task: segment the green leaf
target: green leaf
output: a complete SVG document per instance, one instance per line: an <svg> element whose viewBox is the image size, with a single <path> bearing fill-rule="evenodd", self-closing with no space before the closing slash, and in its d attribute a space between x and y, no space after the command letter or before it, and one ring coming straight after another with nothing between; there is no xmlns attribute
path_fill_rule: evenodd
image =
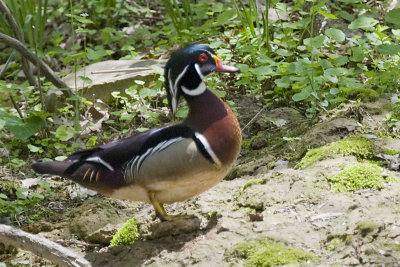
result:
<svg viewBox="0 0 400 267"><path fill-rule="evenodd" d="M336 65L341 66L346 64L350 61L349 60L348 56L340 56L336 58L333 59L335 60L333 60Z"/></svg>
<svg viewBox="0 0 400 267"><path fill-rule="evenodd" d="M340 90L337 88L332 88L331 87L330 92L332 95L336 95L336 94L340 93Z"/></svg>
<svg viewBox="0 0 400 267"><path fill-rule="evenodd" d="M73 18L79 22L83 24L93 24L94 22L92 20L88 19L87 18L83 16L79 16L73 15Z"/></svg>
<svg viewBox="0 0 400 267"><path fill-rule="evenodd" d="M216 18L216 22L219 26L220 25L224 24L236 16L236 10L234 9L230 9L218 15L217 20Z"/></svg>
<svg viewBox="0 0 400 267"><path fill-rule="evenodd" d="M0 199L7 199L8 198L7 195L6 195L2 193L0 193Z"/></svg>
<svg viewBox="0 0 400 267"><path fill-rule="evenodd" d="M54 160L59 161L63 161L68 157L66 156L58 156L54 158L56 159Z"/></svg>
<svg viewBox="0 0 400 267"><path fill-rule="evenodd" d="M149 130L150 129L145 127L142 127L135 129L139 132L144 132Z"/></svg>
<svg viewBox="0 0 400 267"><path fill-rule="evenodd" d="M284 88L288 88L290 86L290 82L291 82L289 77L287 76L282 76L284 77L275 80L274 83L278 86Z"/></svg>
<svg viewBox="0 0 400 267"><path fill-rule="evenodd" d="M94 147L96 144L97 140L97 136L93 136L91 137L90 137L88 141L86 143L86 147Z"/></svg>
<svg viewBox="0 0 400 267"><path fill-rule="evenodd" d="M385 16L385 21L389 23L396 24L394 25L399 26L400 24L400 8L396 8L388 12Z"/></svg>
<svg viewBox="0 0 400 267"><path fill-rule="evenodd" d="M302 90L302 91L293 95L292 98L295 102L298 102L306 99L310 96L310 92L309 92L305 89Z"/></svg>
<svg viewBox="0 0 400 267"><path fill-rule="evenodd" d="M39 151L39 147L33 146L35 145L28 144L27 146L30 151L34 153Z"/></svg>
<svg viewBox="0 0 400 267"><path fill-rule="evenodd" d="M45 125L45 123L43 119L37 116L32 116L26 119L25 122L19 118L15 116L9 116L6 120L6 122L5 127L6 127L13 133L15 137L21 140L24 140L35 134L35 133Z"/></svg>
<svg viewBox="0 0 400 267"><path fill-rule="evenodd" d="M3 129L6 123L6 120L0 119L0 131Z"/></svg>
<svg viewBox="0 0 400 267"><path fill-rule="evenodd" d="M146 87L144 88L139 91L139 95L144 98L149 97L153 97L157 95L159 93L155 90L150 89Z"/></svg>
<svg viewBox="0 0 400 267"><path fill-rule="evenodd" d="M76 133L75 128L64 125L60 125L55 132L52 133L57 137L55 138L57 138L62 141L67 141L72 138L75 134Z"/></svg>
<svg viewBox="0 0 400 267"><path fill-rule="evenodd" d="M302 63L298 62L293 62L289 64L287 68L288 72L293 74L299 72L300 72L302 65Z"/></svg>
<svg viewBox="0 0 400 267"><path fill-rule="evenodd" d="M109 55L113 54L114 52L110 50L104 50L103 48L97 49L99 50L94 50L90 48L87 48L87 55L88 59L93 60L97 60L101 59L106 56Z"/></svg>
<svg viewBox="0 0 400 267"><path fill-rule="evenodd" d="M267 66L261 66L253 69L253 74L261 76L269 75L273 73L274 73L271 67Z"/></svg>
<svg viewBox="0 0 400 267"><path fill-rule="evenodd" d="M188 113L188 108L186 107L181 107L183 108L179 108L175 115L178 118L186 118Z"/></svg>
<svg viewBox="0 0 400 267"><path fill-rule="evenodd" d="M239 68L241 73L245 73L249 71L250 67L246 64L235 64L237 65L235 66Z"/></svg>
<svg viewBox="0 0 400 267"><path fill-rule="evenodd" d="M93 81L89 78L84 76L79 76L80 79L84 82L88 84L92 84Z"/></svg>
<svg viewBox="0 0 400 267"><path fill-rule="evenodd" d="M31 192L29 195L30 197L35 198L42 200L44 199L44 198L43 194L38 193L34 192Z"/></svg>
<svg viewBox="0 0 400 267"><path fill-rule="evenodd" d="M276 50L276 52L278 55L285 56L289 56L293 55L293 52L289 51L285 49L280 49Z"/></svg>
<svg viewBox="0 0 400 267"><path fill-rule="evenodd" d="M304 44L308 46L312 46L314 48L318 48L322 46L325 40L325 36L324 35L320 35L312 38L307 38L303 40Z"/></svg>
<svg viewBox="0 0 400 267"><path fill-rule="evenodd" d="M135 83L139 85L143 85L146 83L144 81L140 80L134 80Z"/></svg>
<svg viewBox="0 0 400 267"><path fill-rule="evenodd" d="M63 62L64 64L68 64L70 61L75 60L82 58L84 58L86 56L86 52L81 52L71 55L66 56Z"/></svg>
<svg viewBox="0 0 400 267"><path fill-rule="evenodd" d="M212 7L212 11L217 13L222 12L224 7L222 3L216 2L218 3L214 3Z"/></svg>
<svg viewBox="0 0 400 267"><path fill-rule="evenodd" d="M352 54L352 55L350 59L353 61L358 62L362 61L364 58L365 57L362 47L353 47L351 48Z"/></svg>
<svg viewBox="0 0 400 267"><path fill-rule="evenodd" d="M331 28L325 31L325 34L329 37L340 43L344 41L346 37L342 30Z"/></svg>
<svg viewBox="0 0 400 267"><path fill-rule="evenodd" d="M155 65L153 66L152 67L153 71L157 74L162 75L164 75L164 69L159 66Z"/></svg>
<svg viewBox="0 0 400 267"><path fill-rule="evenodd" d="M330 19L338 19L334 14L328 13L325 11L320 9L320 10L317 11L323 16Z"/></svg>
<svg viewBox="0 0 400 267"><path fill-rule="evenodd" d="M394 55L400 52L400 45L394 44L383 44L379 46L378 47L378 52L382 54L390 55Z"/></svg>
<svg viewBox="0 0 400 267"><path fill-rule="evenodd" d="M359 17L351 22L351 24L347 27L352 30L360 28L363 29L369 29L378 23L378 21L372 17L367 16L363 16Z"/></svg>

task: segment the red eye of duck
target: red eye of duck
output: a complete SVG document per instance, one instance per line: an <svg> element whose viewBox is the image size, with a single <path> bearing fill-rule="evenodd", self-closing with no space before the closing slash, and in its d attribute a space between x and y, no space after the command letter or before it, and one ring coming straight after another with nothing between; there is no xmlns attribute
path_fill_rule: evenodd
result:
<svg viewBox="0 0 400 267"><path fill-rule="evenodd" d="M208 54L202 53L201 53L198 58L199 61L203 63L204 62L205 62L210 58L206 55Z"/></svg>

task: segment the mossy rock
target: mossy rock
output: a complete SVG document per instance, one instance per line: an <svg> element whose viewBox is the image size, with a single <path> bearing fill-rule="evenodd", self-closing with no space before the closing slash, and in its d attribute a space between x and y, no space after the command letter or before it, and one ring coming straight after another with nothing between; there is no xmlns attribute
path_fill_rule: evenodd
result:
<svg viewBox="0 0 400 267"><path fill-rule="evenodd" d="M367 236L366 235L375 233L379 231L380 225L377 223L372 221L364 220L358 222L355 229L363 236Z"/></svg>
<svg viewBox="0 0 400 267"><path fill-rule="evenodd" d="M247 188L252 186L254 185L265 184L267 180L266 178L259 178L257 179L252 179L246 182L246 183L243 187L243 191L247 189Z"/></svg>
<svg viewBox="0 0 400 267"><path fill-rule="evenodd" d="M137 220L135 218L131 218L116 232L112 239L110 243L110 247L113 247L123 245L129 245L133 244L136 239L138 239L139 235L138 224Z"/></svg>
<svg viewBox="0 0 400 267"><path fill-rule="evenodd" d="M392 107L391 116L391 118L398 120L400 120L400 102L395 103Z"/></svg>
<svg viewBox="0 0 400 267"><path fill-rule="evenodd" d="M379 93L376 91L370 88L364 87L357 88L349 87L341 87L341 89L342 93L346 94L349 98L356 99L371 100L369 101L377 100L379 97Z"/></svg>
<svg viewBox="0 0 400 267"><path fill-rule="evenodd" d="M0 181L0 192L2 193L11 194L15 192L17 188L19 188L21 185L22 184L18 181L2 180L4 181Z"/></svg>
<svg viewBox="0 0 400 267"><path fill-rule="evenodd" d="M227 252L227 260L232 263L234 263L236 258L244 260L244 266L260 266L264 267L271 266L279 266L292 264L297 265L303 264L309 261L314 261L318 258L312 253L299 248L292 248L281 242L268 238L258 238L244 241L236 245Z"/></svg>
<svg viewBox="0 0 400 267"><path fill-rule="evenodd" d="M387 181L392 179L382 175L384 169L375 164L367 163L355 163L353 164L348 164L345 168L335 175L328 178L328 180L331 184L331 189L338 192L352 191L356 191L362 189L382 189Z"/></svg>
<svg viewBox="0 0 400 267"><path fill-rule="evenodd" d="M299 163L297 164L296 169L303 169L319 161L330 158L335 158L345 156L355 156L358 160L367 159L371 159L375 154L375 147L372 141L362 137L355 136L351 137L337 141L321 147L309 150Z"/></svg>
<svg viewBox="0 0 400 267"><path fill-rule="evenodd" d="M343 247L350 244L353 238L353 235L349 234L344 234L346 235L336 236L334 237L332 236L328 238L326 249L330 251L333 251Z"/></svg>

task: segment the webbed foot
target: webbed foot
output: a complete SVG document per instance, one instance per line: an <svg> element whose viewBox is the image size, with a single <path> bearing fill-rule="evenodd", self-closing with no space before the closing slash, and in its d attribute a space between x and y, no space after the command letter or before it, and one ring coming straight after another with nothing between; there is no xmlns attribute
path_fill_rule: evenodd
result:
<svg viewBox="0 0 400 267"><path fill-rule="evenodd" d="M192 215L181 214L177 215L171 215L167 214L163 206L164 205L160 203L156 200L155 195L156 192L152 191L149 191L148 194L150 201L156 211L156 216L160 218L163 221L173 221L177 220L190 219L196 217Z"/></svg>

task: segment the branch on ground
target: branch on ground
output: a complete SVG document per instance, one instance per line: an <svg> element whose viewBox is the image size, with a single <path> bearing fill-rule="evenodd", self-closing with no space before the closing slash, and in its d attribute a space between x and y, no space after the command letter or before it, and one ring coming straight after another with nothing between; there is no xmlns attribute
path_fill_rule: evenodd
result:
<svg viewBox="0 0 400 267"><path fill-rule="evenodd" d="M13 32L16 39L24 43L24 36L20 29L20 28L17 22L9 9L3 0L0 0L0 10L3 14L5 19L8 23ZM28 80L30 85L37 87L37 84L30 65L27 59L23 57L22 58L22 68Z"/></svg>
<svg viewBox="0 0 400 267"><path fill-rule="evenodd" d="M22 56L27 58L31 62L43 71L43 73L47 79L53 83L56 87L61 88L67 88L67 90L62 90L62 93L68 97L72 96L73 94L66 83L59 78L47 64L40 59L26 47L23 43L18 40L0 32L0 42L4 43L9 46L17 50Z"/></svg>
<svg viewBox="0 0 400 267"><path fill-rule="evenodd" d="M64 267L87 267L91 266L90 262L80 256L74 252L58 244L43 237L29 233L8 225L0 224L0 242L8 246L12 245L11 246L19 248L23 250L29 251L41 257L43 257L49 260L53 263Z"/></svg>

